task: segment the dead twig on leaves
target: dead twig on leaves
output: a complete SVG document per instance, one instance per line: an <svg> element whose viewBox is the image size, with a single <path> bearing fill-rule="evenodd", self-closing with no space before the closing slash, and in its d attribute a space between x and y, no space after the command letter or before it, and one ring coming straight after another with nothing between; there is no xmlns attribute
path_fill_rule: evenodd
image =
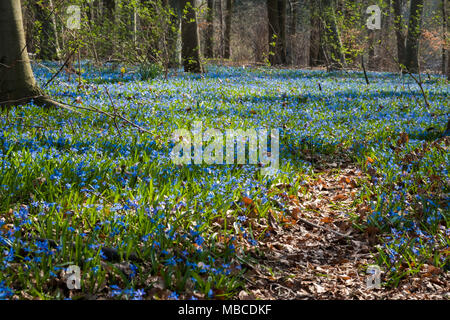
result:
<svg viewBox="0 0 450 320"><path fill-rule="evenodd" d="M350 239L354 239L348 234L344 234L334 230L321 225L319 225L300 217L297 217L297 223L302 223L310 226L316 228L321 229L334 234L340 237ZM275 202L278 206L280 209L285 210L285 208L282 203L281 203L275 199L272 198L271 200Z"/></svg>
<svg viewBox="0 0 450 320"><path fill-rule="evenodd" d="M349 239L354 239L350 235L341 233L332 229L316 224L305 219L300 217L298 217L296 222L300 222L316 228L322 229L328 232L333 233L341 237Z"/></svg>

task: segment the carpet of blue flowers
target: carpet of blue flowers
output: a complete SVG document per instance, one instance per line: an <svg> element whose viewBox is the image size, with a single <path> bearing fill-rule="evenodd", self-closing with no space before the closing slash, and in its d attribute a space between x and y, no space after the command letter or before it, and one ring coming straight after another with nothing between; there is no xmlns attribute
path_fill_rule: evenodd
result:
<svg viewBox="0 0 450 320"><path fill-rule="evenodd" d="M290 188L280 191L295 197L306 176L314 175L314 162L306 154L322 157L344 152L369 178L351 205L358 207L357 214L348 218L361 230L376 230L377 241L373 248L374 257L386 272L386 285L395 286L402 279L420 271L425 263L445 272L449 270L449 139L443 135L449 111L449 86L443 78L433 76L424 78L424 87L430 106L426 107L418 85L405 74L369 73L370 85L366 85L360 72L327 73L319 71L279 70L267 68L250 69L209 66L205 75L170 74L167 80L160 78L143 82L132 69L122 73L119 67L96 68L84 63L81 80L61 74L45 90L54 99L77 107L92 106L110 112L117 112L151 133L142 132L119 119L114 120L102 114L78 109L79 113L61 109L44 109L32 103L0 113L0 299L23 298L62 299L82 296L126 299L231 298L246 286L245 278L247 253L257 251L260 238L267 235L265 231L252 230L246 219L264 217L285 199L272 185L286 183ZM263 177L257 165L174 165L170 158L172 132L178 128L188 128L197 120L203 121L203 129L263 128L280 129L280 170L277 176ZM64 270L72 264L81 267L81 290L73 292L67 289ZM57 69L58 65L34 66L35 77L42 86Z"/></svg>

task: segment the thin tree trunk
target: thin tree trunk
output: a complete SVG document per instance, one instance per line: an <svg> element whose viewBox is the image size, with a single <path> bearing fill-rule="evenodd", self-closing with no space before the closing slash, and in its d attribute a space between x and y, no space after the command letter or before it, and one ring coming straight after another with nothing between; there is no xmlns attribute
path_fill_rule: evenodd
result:
<svg viewBox="0 0 450 320"><path fill-rule="evenodd" d="M207 12L206 19L207 23L205 39L205 57L208 58L213 58L214 54L213 53L213 45L214 25L214 0L208 0L207 3L208 10Z"/></svg>
<svg viewBox="0 0 450 320"><path fill-rule="evenodd" d="M182 0L183 15L182 20L182 60L185 72L202 73L203 71L200 59L200 47L198 31L196 14L195 9L195 2L192 0Z"/></svg>
<svg viewBox="0 0 450 320"><path fill-rule="evenodd" d="M447 34L449 27L447 13L447 0L442 0L441 6L442 5L443 26L443 37L442 58L442 74L446 74L446 72L448 69L448 67L446 71L446 63L448 51L447 48Z"/></svg>
<svg viewBox="0 0 450 320"><path fill-rule="evenodd" d="M417 73L419 70L419 49L421 30L421 21L423 9L424 0L411 0L410 13L408 28L408 32L406 44L406 56L405 65L411 73Z"/></svg>
<svg viewBox="0 0 450 320"><path fill-rule="evenodd" d="M267 0L268 23L268 27L269 33L268 32L269 54L269 62L273 65L278 65L286 63L286 38L285 34L286 8L286 0Z"/></svg>
<svg viewBox="0 0 450 320"><path fill-rule="evenodd" d="M405 65L406 49L405 42L406 44L405 38L406 40L405 33L405 24L402 13L403 4L403 0L393 0L394 16L394 24L396 36L397 44L397 57L398 61L401 65Z"/></svg>
<svg viewBox="0 0 450 320"><path fill-rule="evenodd" d="M297 26L298 10L298 3L295 1L290 1L291 18L290 25L290 35L295 35L296 33Z"/></svg>
<svg viewBox="0 0 450 320"><path fill-rule="evenodd" d="M315 67L324 63L324 59L322 47L321 34L322 33L321 26L320 18L318 10L316 3L316 0L310 0L309 4L310 8L310 36L309 59L309 67Z"/></svg>
<svg viewBox="0 0 450 320"><path fill-rule="evenodd" d="M450 54L448 54L447 57L447 78L450 82Z"/></svg>
<svg viewBox="0 0 450 320"><path fill-rule="evenodd" d="M34 2L34 8L36 16L36 25L39 29L39 50L37 56L39 59L46 60L52 60L59 59L59 45L57 35L56 26L56 22L54 14L51 14L53 7L51 0L48 4L44 4L44 2Z"/></svg>
<svg viewBox="0 0 450 320"><path fill-rule="evenodd" d="M279 49L281 62L282 64L286 64L287 60L286 55L286 4L287 0L278 0L278 16L280 36Z"/></svg>
<svg viewBox="0 0 450 320"><path fill-rule="evenodd" d="M290 64L294 64L295 63L294 58L294 53L293 51L295 46L294 45L295 40L296 36L297 25L298 11L298 3L294 1L289 1L290 7L291 16L290 18L289 39L289 50L287 50L286 55L286 59L289 60Z"/></svg>
<svg viewBox="0 0 450 320"><path fill-rule="evenodd" d="M181 19L182 13L180 4L178 0L172 0L168 2L169 7L173 10L173 14L170 18L170 22L171 26L167 35L168 39L168 47L170 56L169 61L169 68L178 68L181 64Z"/></svg>
<svg viewBox="0 0 450 320"><path fill-rule="evenodd" d="M226 0L226 9L225 26L224 47L224 58L226 59L230 59L231 53L231 29L232 13L233 1L231 0Z"/></svg>
<svg viewBox="0 0 450 320"><path fill-rule="evenodd" d="M374 30L368 30L369 45L368 52L368 69L370 70L374 70L376 69L375 56L375 34Z"/></svg>
<svg viewBox="0 0 450 320"><path fill-rule="evenodd" d="M323 0L323 4L322 11L323 16L322 20L324 25L324 35L322 44L326 51L328 58L328 62L332 65L328 66L332 69L340 69L344 63L344 59L342 51L342 47L339 34L337 27L335 14L334 11L334 6L335 4L333 0Z"/></svg>
<svg viewBox="0 0 450 320"><path fill-rule="evenodd" d="M223 11L222 0L218 0L217 3L217 7L219 22L219 55L222 59L224 55L224 42L223 23Z"/></svg>
<svg viewBox="0 0 450 320"><path fill-rule="evenodd" d="M53 12L51 16L52 26L55 44L56 55L55 56L58 61L61 57L61 48L59 42L59 38L57 24L56 17L55 8L53 4L53 0L49 0L49 2L50 10Z"/></svg>
<svg viewBox="0 0 450 320"><path fill-rule="evenodd" d="M392 0L387 0L386 3L387 12L386 14L382 14L382 19L381 21L382 25L381 36L379 41L381 49L382 48L386 48L390 46L390 33L392 29L391 27L392 23ZM378 71L385 71L388 66L388 62L386 59L386 55L381 55L378 61L379 65L378 66Z"/></svg>

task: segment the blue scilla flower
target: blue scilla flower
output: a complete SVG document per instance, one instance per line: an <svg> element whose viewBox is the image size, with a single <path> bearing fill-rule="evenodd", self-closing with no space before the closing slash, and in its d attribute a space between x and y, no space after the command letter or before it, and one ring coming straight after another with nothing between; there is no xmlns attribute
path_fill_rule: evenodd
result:
<svg viewBox="0 0 450 320"><path fill-rule="evenodd" d="M171 292L169 296L168 295L168 299L177 300L179 299L179 295L175 292Z"/></svg>

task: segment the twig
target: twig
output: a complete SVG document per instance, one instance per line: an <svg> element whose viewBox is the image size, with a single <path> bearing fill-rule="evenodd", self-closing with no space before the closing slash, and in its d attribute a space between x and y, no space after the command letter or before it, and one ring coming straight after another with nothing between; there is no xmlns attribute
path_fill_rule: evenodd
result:
<svg viewBox="0 0 450 320"><path fill-rule="evenodd" d="M335 234L341 237L347 238L350 239L354 239L350 235L344 234L326 227L311 222L303 218L299 217L298 218L297 220L303 223L316 228L322 229Z"/></svg>
<svg viewBox="0 0 450 320"><path fill-rule="evenodd" d="M309 221L303 218L299 217L297 218L297 222L300 222L316 228L322 229L335 234L341 237L342 237L350 239L354 239L350 235L341 233L337 231L331 229L324 226L319 225ZM277 200L273 198L270 199L273 201L277 204L280 209L285 210L286 208L284 207L282 203L281 203Z"/></svg>
<svg viewBox="0 0 450 320"><path fill-rule="evenodd" d="M117 108L115 106L111 96L105 84L104 88L108 96L111 103L111 105L114 111L113 116L113 118L114 124L120 137L122 137L122 135L120 131L119 127L116 120L118 114L117 112Z"/></svg>
<svg viewBox="0 0 450 320"><path fill-rule="evenodd" d="M70 59L76 51L78 46L76 47L75 47L73 51L69 54L65 61L58 71L45 83L43 87L44 88L56 78L56 77L62 70L67 64Z"/></svg>
<svg viewBox="0 0 450 320"><path fill-rule="evenodd" d="M430 108L430 105L427 98L425 91L424 91L421 79L420 72L420 67L419 70L418 69L419 73L420 80L417 79L410 71L407 67L402 64L391 54L389 50L388 50L383 46L384 49L387 54L390 55L393 60L399 67L401 71L406 71L407 74L411 76L412 79L416 82L420 89L425 103L428 108Z"/></svg>
<svg viewBox="0 0 450 320"><path fill-rule="evenodd" d="M367 85L371 85L370 84L367 74L364 62L364 57L365 56L361 55L361 63L364 74L365 80Z"/></svg>

